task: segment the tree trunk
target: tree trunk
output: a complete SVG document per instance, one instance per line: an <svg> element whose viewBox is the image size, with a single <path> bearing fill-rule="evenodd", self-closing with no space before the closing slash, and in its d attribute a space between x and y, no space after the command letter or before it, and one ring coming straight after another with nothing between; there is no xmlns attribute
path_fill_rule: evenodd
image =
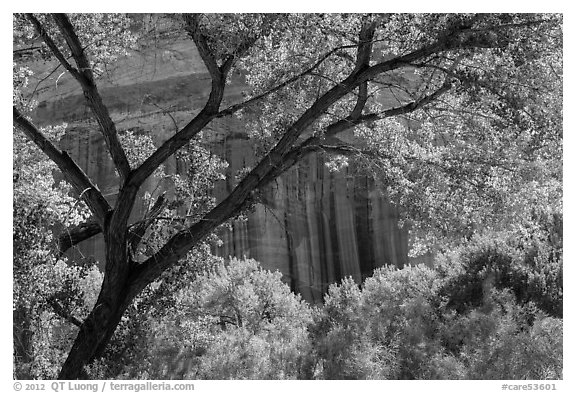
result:
<svg viewBox="0 0 576 393"><path fill-rule="evenodd" d="M84 367L103 354L106 347L119 323L124 312L131 300L128 295L127 288L127 269L122 269L114 274L105 276L102 285L99 296L93 309L82 324L66 360L58 376L59 379L87 379ZM112 259L108 254L106 263L111 263Z"/></svg>
<svg viewBox="0 0 576 393"><path fill-rule="evenodd" d="M97 355L102 355L102 348L106 347L121 319L121 317L126 307L121 305L125 303L119 299L112 304L108 304L99 298L94 308L81 326L73 345L64 364L63 365L57 379L73 380L74 379L88 379L84 367L97 358Z"/></svg>

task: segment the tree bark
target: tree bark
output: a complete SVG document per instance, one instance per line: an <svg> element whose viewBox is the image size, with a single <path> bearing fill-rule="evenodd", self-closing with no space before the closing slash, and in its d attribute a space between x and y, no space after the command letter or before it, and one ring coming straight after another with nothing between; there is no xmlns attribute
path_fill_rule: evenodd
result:
<svg viewBox="0 0 576 393"><path fill-rule="evenodd" d="M63 365L57 379L71 380L78 379L87 379L85 367L98 357L102 355L119 323L124 312L130 302L127 298L124 285L118 286L116 293L111 293L107 286L103 285L101 292L94 308L82 324L66 360Z"/></svg>
<svg viewBox="0 0 576 393"><path fill-rule="evenodd" d="M91 220L80 224L72 228L65 228L58 238L58 256L60 257L70 248L81 242L90 238L102 232L100 224L96 221Z"/></svg>

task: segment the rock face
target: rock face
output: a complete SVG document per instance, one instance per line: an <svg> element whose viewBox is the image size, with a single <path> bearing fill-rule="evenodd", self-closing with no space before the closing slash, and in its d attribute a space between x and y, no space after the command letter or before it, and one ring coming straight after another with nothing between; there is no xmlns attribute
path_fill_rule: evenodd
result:
<svg viewBox="0 0 576 393"><path fill-rule="evenodd" d="M359 281L376 267L386 264L402 265L408 262L407 252L408 234L397 227L397 211L366 177L354 175L353 167L331 173L325 165L321 154L308 157L261 193L260 200L246 220L232 222L232 229L220 232L224 244L213 251L218 255L255 258L266 268L281 271L286 281L307 300L318 303L329 284L349 275ZM208 94L209 80L190 41L175 41L152 64L146 51L118 63L109 80L100 82L101 93L120 131L130 129L149 129L158 144L170 136L199 110ZM58 81L58 89L48 90L40 95L39 106L33 116L35 122L40 125L57 124L64 121L70 124L62 145L96 183L112 204L117 194L116 174L94 120L89 120L89 113L81 93L69 77L63 75ZM232 174L243 167L253 165L254 155L249 140L242 136L242 129L237 120L231 119L211 126L208 131L214 152L229 162L229 179L216 185L215 196L221 200L232 188ZM103 244L100 236L78 245L76 252L103 260ZM232 83L227 100L234 100L242 87L241 83ZM49 69L47 65L37 64L36 69ZM149 190L157 185L147 184ZM138 205L133 215L138 216ZM167 166L175 166L171 160Z"/></svg>
<svg viewBox="0 0 576 393"><path fill-rule="evenodd" d="M331 173L325 165L321 154L308 157L265 190L260 197L260 202L246 220L234 222L231 229L219 233L225 244L214 251L223 256L250 257L262 262L266 268L281 271L293 288L309 300L320 301L328 285L350 275L359 282L375 268L384 264L404 265L407 261L407 233L398 229L397 210L377 191L367 177L352 175L353 167ZM233 170L251 157L251 150L244 139L227 140L221 148L225 150L225 156ZM217 195L225 195L226 184L220 184L216 191Z"/></svg>

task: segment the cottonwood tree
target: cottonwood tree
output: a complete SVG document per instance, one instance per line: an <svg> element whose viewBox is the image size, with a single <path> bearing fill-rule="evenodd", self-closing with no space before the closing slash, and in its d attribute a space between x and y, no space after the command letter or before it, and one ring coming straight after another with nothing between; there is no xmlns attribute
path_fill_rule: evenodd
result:
<svg viewBox="0 0 576 393"><path fill-rule="evenodd" d="M190 14L169 16L173 31L184 33L194 45L211 79L211 89L203 107L169 139L137 160L131 159L99 90L97 77L105 64L133 45L128 17L121 15L16 15L15 41L36 40L26 49L54 60L78 82L116 168L119 194L112 206L76 162L38 129L19 100L15 100L13 116L14 124L57 165L93 218L66 231L61 251L98 233L103 233L106 257L103 282L96 304L82 325L58 376L63 379L82 378L83 368L103 354L128 305L152 283L174 267L185 268L186 256L218 227L252 203L256 193L309 154L324 153L336 157L331 164L337 168L354 159L377 177L383 189L405 206L416 222L430 222L440 236L463 230L474 231L477 224L506 225L505 217L528 215L531 197L534 205L557 211L561 192L561 150L562 18L556 15L476 14L402 14L208 15ZM247 170L232 191L216 205L206 205L168 231L160 224L159 211L167 205L163 197L151 202L149 212L134 223L130 221L140 188L172 156L195 146L195 138L216 119L236 115L245 119L248 135L259 147L258 163ZM245 77L245 100L223 106L227 82L237 70ZM152 253L142 253L140 240L156 228L163 230ZM26 60L21 49L13 53L17 65ZM547 192L537 198L541 183Z"/></svg>

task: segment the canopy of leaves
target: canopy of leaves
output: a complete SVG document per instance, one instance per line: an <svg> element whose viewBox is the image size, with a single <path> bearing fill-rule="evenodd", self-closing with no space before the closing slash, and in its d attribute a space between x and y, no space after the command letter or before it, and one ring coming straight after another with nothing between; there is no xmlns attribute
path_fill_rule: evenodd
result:
<svg viewBox="0 0 576 393"><path fill-rule="evenodd" d="M286 135L287 130L321 98L348 77L371 67L375 68L391 59L404 59L367 79L314 117L312 123L299 133L293 151L323 151L333 157L332 168L342 168L353 158L364 173L377 178L382 190L401 207L414 236L413 255L425 252L447 237L458 241L480 230L505 229L527 233L534 222L530 217L547 217L561 213L562 183L562 16L553 14L212 14L157 16L155 35L181 32L192 38L211 76L240 74L245 82L245 102L223 109L222 116L235 113L243 119L260 159ZM95 76L139 44L151 45L142 19L119 14L71 14L69 19ZM73 57L57 16L17 14L14 19L14 38L19 56L15 58L15 101L22 102L22 89L31 71L25 67L21 53L44 57ZM174 228L165 239L188 227L209 209L201 209L187 221L173 220ZM152 145L136 159L129 160L134 167L143 163L156 148ZM43 32L53 40L52 47L45 42ZM206 181L218 180L208 175Z"/></svg>
<svg viewBox="0 0 576 393"><path fill-rule="evenodd" d="M253 47L254 54L241 62L251 89L248 97L258 96L272 87L300 77L245 111L257 115L249 123L249 134L264 144L264 151L279 140L287 126L295 121L323 94L357 67L355 54L359 28L368 20L376 24L373 42L375 54L369 62L408 54L464 28L460 44L450 50L407 63L393 71L381 74L367 83L364 98L351 94L338 101L301 136L322 135L326 151L336 155L336 168L346 164L341 155L352 157L381 184L381 188L403 209L405 218L414 231L414 256L441 239L466 237L479 230L513 228L517 233L530 231L534 224L531 217L562 213L562 20L556 15L513 15L509 14L463 15L397 14L373 17L358 15L289 15L276 21L280 26ZM345 119L362 98L366 101L360 118L367 119L354 128L355 143L349 144L350 135L335 139L330 127ZM474 32L486 32L477 43L466 49L466 41ZM415 108L404 113L393 110L411 105ZM418 108L415 103L424 101L433 98L428 104Z"/></svg>

